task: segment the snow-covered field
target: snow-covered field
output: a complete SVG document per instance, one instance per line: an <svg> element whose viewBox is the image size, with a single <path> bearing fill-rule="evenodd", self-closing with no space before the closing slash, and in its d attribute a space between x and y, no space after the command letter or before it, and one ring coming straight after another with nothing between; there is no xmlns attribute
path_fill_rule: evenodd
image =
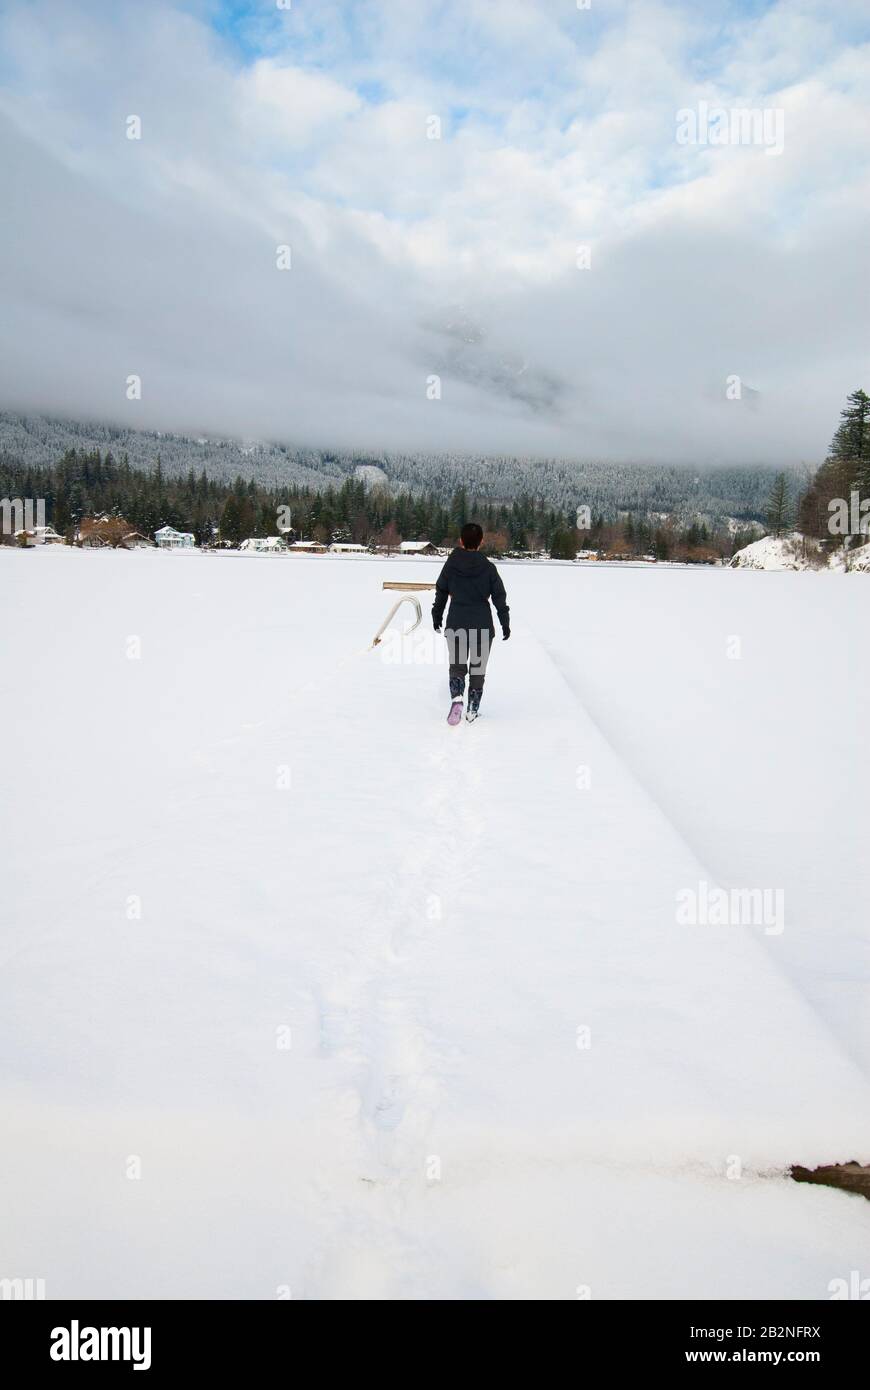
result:
<svg viewBox="0 0 870 1390"><path fill-rule="evenodd" d="M6 635L0 702L6 733L2 887L0 1277L45 1278L48 1297L457 1298L829 1297L829 1283L868 1269L870 1206L861 1198L788 1180L788 1165L870 1159L870 959L867 905L868 654L865 583L845 575L504 564L514 635L494 650L480 722L447 729L446 673L425 624L416 641L365 650L388 607L383 578L435 579L437 562L331 558L56 551L0 552ZM683 921L677 905L720 888L766 890L764 916L722 924Z"/></svg>

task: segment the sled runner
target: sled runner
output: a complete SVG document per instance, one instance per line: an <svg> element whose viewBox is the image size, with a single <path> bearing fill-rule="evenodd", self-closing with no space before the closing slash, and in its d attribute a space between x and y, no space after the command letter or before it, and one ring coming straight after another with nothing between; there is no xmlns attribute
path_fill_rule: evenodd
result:
<svg viewBox="0 0 870 1390"><path fill-rule="evenodd" d="M422 619L422 613L419 600L415 596L416 592L435 589L435 583L426 583L391 581L383 581L383 590L400 591L403 595L394 604L389 611L384 621L378 630L371 644L372 648L378 645L384 632L403 603L408 601L413 605L415 612L414 622L401 634L405 638L418 627Z"/></svg>

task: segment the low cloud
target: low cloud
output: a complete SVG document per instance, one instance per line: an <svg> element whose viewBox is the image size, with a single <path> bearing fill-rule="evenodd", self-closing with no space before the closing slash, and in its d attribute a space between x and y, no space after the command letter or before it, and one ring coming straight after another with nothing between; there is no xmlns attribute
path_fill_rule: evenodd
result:
<svg viewBox="0 0 870 1390"><path fill-rule="evenodd" d="M112 419L136 426L366 448L501 451L576 457L710 462L816 460L825 449L845 393L864 381L866 255L869 58L849 5L834 19L822 5L774 6L759 20L735 15L710 48L692 7L623 3L598 16L549 3L457 6L396 8L385 3L296 5L279 17L262 9L244 30L220 20L221 5L103 5L71 0L40 25L32 5L9 4L0 20L0 165L5 205L0 234L0 404ZM687 144L677 139L677 113L702 103L730 110L749 105L782 113L783 153L771 159L762 144ZM129 375L142 377L142 400L126 399ZM141 140L127 139L128 116L141 118ZM441 377L440 399L426 391L432 375Z"/></svg>

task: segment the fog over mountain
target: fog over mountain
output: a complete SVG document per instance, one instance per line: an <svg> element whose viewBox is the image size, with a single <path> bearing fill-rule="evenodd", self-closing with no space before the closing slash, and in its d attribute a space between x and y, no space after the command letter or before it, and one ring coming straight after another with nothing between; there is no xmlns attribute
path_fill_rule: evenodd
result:
<svg viewBox="0 0 870 1390"><path fill-rule="evenodd" d="M67 452L112 454L117 463L126 458L135 469L154 470L158 460L165 476L185 476L191 472L230 483L241 477L269 487L300 485L321 491L353 475L371 487L383 486L392 492L428 493L447 503L460 488L481 501L509 502L526 495L571 514L582 504L610 518L621 510L714 518L763 519L775 472L771 466L689 467L685 465L582 463L565 459L538 460L508 455L387 451L374 456L361 449L321 451L295 448L279 442L256 442L128 430L110 425L0 412L0 492L16 489L3 483L5 466L51 467ZM791 489L795 496L807 479L801 470L791 470Z"/></svg>

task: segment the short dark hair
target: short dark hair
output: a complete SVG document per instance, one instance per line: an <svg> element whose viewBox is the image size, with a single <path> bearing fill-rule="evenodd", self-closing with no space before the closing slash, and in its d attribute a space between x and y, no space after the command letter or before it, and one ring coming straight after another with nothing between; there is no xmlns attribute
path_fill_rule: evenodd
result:
<svg viewBox="0 0 870 1390"><path fill-rule="evenodd" d="M480 525L476 523L470 522L462 526L460 536L463 547L470 550L477 550L481 543L483 538L483 531Z"/></svg>

